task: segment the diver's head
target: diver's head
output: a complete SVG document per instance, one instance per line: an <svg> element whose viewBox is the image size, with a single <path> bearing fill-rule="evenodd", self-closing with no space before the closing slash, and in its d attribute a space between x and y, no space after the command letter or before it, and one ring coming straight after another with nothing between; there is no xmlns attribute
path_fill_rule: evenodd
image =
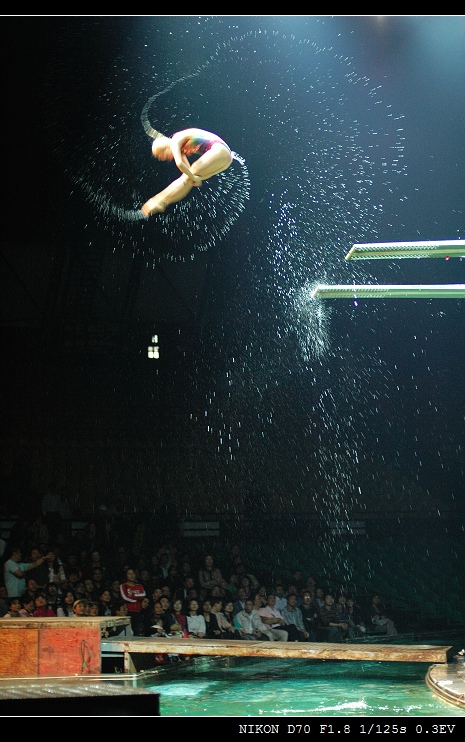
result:
<svg viewBox="0 0 465 742"><path fill-rule="evenodd" d="M162 160L169 160L173 159L173 154L171 148L171 140L167 137L162 135L153 140L152 147L152 153L157 159Z"/></svg>

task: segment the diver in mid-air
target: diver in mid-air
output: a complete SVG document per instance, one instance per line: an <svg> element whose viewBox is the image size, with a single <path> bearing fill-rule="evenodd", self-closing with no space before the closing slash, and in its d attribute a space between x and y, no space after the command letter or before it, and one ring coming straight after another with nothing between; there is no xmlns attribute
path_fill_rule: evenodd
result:
<svg viewBox="0 0 465 742"><path fill-rule="evenodd" d="M161 161L174 160L182 175L163 190L148 200L140 209L146 218L154 214L163 213L168 206L181 200L186 197L194 186L201 186L203 181L226 170L232 163L233 157L229 146L218 136L210 132L195 128L190 128L173 134L170 138L157 133L152 145L152 154ZM187 158L194 155L199 156L191 165Z"/></svg>

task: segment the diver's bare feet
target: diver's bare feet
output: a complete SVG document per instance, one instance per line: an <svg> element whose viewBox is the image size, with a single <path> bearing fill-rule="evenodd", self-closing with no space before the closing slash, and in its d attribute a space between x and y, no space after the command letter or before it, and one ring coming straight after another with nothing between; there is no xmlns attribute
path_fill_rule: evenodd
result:
<svg viewBox="0 0 465 742"><path fill-rule="evenodd" d="M159 201L158 202L156 198L152 198L147 201L141 208L142 213L147 217L157 213L163 213L167 207L162 203L164 202Z"/></svg>

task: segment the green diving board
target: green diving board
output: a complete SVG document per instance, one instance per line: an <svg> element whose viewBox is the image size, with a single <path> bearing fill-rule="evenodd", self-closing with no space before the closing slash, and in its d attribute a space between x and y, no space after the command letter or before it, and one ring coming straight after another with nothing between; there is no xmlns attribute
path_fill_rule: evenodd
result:
<svg viewBox="0 0 465 742"><path fill-rule="evenodd" d="M348 298L352 299L375 298L465 298L465 284L425 285L326 285L320 284L315 287L311 293L311 298Z"/></svg>
<svg viewBox="0 0 465 742"><path fill-rule="evenodd" d="M448 240L446 241L427 241L399 242L354 244L351 249L345 257L345 261L352 260L381 259L416 258L442 258L465 257L465 240Z"/></svg>

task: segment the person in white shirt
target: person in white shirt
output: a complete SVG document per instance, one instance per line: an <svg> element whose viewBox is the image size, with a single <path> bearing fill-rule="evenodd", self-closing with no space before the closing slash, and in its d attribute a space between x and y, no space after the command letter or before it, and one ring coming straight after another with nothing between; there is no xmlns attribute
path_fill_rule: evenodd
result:
<svg viewBox="0 0 465 742"><path fill-rule="evenodd" d="M26 581L25 577L27 572L41 565L45 560L47 556L41 556L34 561L28 563L22 561L22 553L20 548L12 546L10 557L6 561L4 565L4 583L6 587L8 597L16 597L22 595L26 589Z"/></svg>
<svg viewBox="0 0 465 742"><path fill-rule="evenodd" d="M276 603L275 608L281 612L287 605L287 598L285 592L284 587L281 583L277 583L275 587L275 592L274 594L276 599Z"/></svg>
<svg viewBox="0 0 465 742"><path fill-rule="evenodd" d="M199 638L205 638L206 632L206 623L203 615L198 613L199 608L199 604L197 600L190 600L188 608L188 612L186 617L187 625L187 629L190 636L195 636Z"/></svg>
<svg viewBox="0 0 465 742"><path fill-rule="evenodd" d="M244 609L236 614L236 619L240 627L239 631L243 640L258 640L273 641L274 637L269 627L262 622L260 615L253 607L253 601L250 599L246 599Z"/></svg>
<svg viewBox="0 0 465 742"><path fill-rule="evenodd" d="M272 593L267 594L267 605L259 609L259 614L263 623L267 626L277 641L288 641L289 636L285 622L280 612L276 607L276 596Z"/></svg>

